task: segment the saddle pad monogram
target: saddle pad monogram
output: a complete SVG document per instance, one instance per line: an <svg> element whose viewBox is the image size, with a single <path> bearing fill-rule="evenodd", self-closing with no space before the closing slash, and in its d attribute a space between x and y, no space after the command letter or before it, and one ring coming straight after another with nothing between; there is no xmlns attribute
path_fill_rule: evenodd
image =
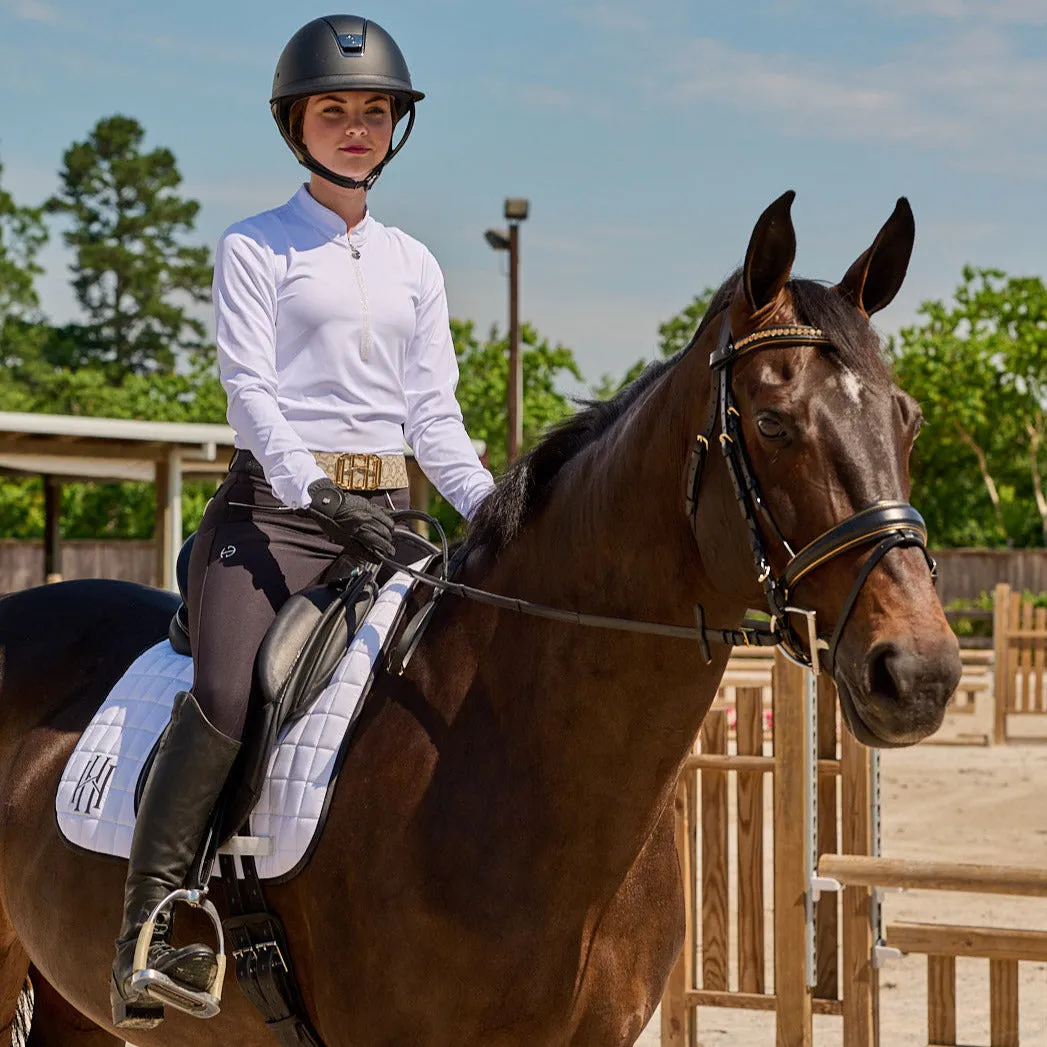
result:
<svg viewBox="0 0 1047 1047"><path fill-rule="evenodd" d="M384 586L329 683L304 715L286 727L271 755L265 785L249 820L251 835L267 839L269 853L255 858L259 876L264 880L290 877L304 865L326 810L326 800L346 734L358 714L372 670L413 581L401 571ZM176 692L192 689L192 658L175 653L166 639L141 654L119 680L82 735L63 772L56 798L57 823L68 842L86 850L127 858L134 827L134 794L143 765L168 720Z"/></svg>

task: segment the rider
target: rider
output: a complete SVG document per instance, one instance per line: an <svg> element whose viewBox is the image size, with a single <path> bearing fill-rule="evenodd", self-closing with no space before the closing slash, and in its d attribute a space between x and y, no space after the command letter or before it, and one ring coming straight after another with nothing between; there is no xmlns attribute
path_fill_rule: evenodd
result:
<svg viewBox="0 0 1047 1047"><path fill-rule="evenodd" d="M367 192L410 134L418 100L403 55L392 37L374 21L343 15L312 20L291 38L276 64L271 110L281 134L311 178L286 204L232 225L217 245L213 290L219 367L237 447L228 475L206 508L189 560L188 609L194 668L193 689L178 695L139 804L111 985L115 1025L147 1029L163 1019L163 1005L130 987L136 939L151 910L184 881L240 745L259 643L280 606L295 592L317 582L345 548L365 558L392 554L390 510L409 507L403 439L436 487L467 518L495 483L468 439L454 391L458 376L441 269L424 245L369 214ZM216 975L216 956L206 945L171 946L169 914L163 913L145 964L194 993L209 992ZM406 115L408 122L398 145L392 148L393 129Z"/></svg>

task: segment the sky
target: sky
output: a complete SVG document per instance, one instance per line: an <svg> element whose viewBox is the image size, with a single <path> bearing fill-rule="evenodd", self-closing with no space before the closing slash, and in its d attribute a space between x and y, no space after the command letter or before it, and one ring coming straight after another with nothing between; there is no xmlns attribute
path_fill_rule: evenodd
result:
<svg viewBox="0 0 1047 1047"><path fill-rule="evenodd" d="M796 189L797 275L836 282L869 243L903 194L916 214L917 241L907 280L894 304L875 320L885 335L915 320L922 300L951 298L965 264L997 267L1013 275L1043 275L1047 219L1047 0L643 0L370 0L352 12L378 21L402 46L416 88L426 92L411 139L368 196L373 216L426 242L444 269L451 313L478 326L507 325L507 257L486 245L483 232L501 226L504 197L528 197L531 213L521 229L521 315L546 337L574 349L585 379L594 382L656 352L658 326L740 265L754 223L765 206L787 189ZM276 58L297 27L331 9L288 1L143 3L138 0L0 0L0 183L21 204L37 204L57 188L63 152L104 117L118 112L136 118L146 130L146 147L170 147L184 179L181 192L202 204L191 242L213 245L229 223L286 201L306 176L278 135L267 107ZM44 311L56 323L78 316L66 269L70 259L56 226L38 286Z"/></svg>

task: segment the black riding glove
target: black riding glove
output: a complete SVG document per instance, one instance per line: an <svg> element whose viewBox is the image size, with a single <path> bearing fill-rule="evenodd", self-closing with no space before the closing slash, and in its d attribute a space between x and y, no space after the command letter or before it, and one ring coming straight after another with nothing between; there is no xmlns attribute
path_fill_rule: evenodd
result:
<svg viewBox="0 0 1047 1047"><path fill-rule="evenodd" d="M327 537L346 548L356 548L372 559L377 559L376 553L392 558L395 551L391 538L394 522L388 513L367 499L339 488L331 479L325 477L312 482L307 489L312 502L307 511L317 522Z"/></svg>

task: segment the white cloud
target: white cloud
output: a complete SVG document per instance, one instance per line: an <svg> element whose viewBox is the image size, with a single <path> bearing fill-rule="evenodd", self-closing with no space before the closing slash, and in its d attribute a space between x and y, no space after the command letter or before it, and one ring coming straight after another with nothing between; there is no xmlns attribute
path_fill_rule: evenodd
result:
<svg viewBox="0 0 1047 1047"><path fill-rule="evenodd" d="M247 183L241 180L225 182L210 182L188 177L178 189L179 196L197 201L204 205L234 205L245 216L282 204L289 195L289 183L287 179L269 182L252 181Z"/></svg>
<svg viewBox="0 0 1047 1047"><path fill-rule="evenodd" d="M0 138L0 184L20 206L36 206L59 189L59 177L55 168L22 160L16 156L14 160L8 160L4 154L4 141Z"/></svg>
<svg viewBox="0 0 1047 1047"><path fill-rule="evenodd" d="M984 26L953 29L930 41L907 44L890 57L858 64L848 59L789 53L763 54L737 48L711 38L697 37L667 45L663 62L638 83L654 99L672 99L678 107L694 112L711 102L736 111L766 127L810 140L900 143L953 152L956 166L1040 178L1047 163L1047 140L1043 132L1047 115L1047 63L1023 54L1009 31Z"/></svg>
<svg viewBox="0 0 1047 1047"><path fill-rule="evenodd" d="M810 60L789 55L765 55L737 50L714 39L698 38L676 46L650 87L685 105L713 100L753 114L763 115L789 131L822 138L863 140L872 137L895 141L950 142L963 133L962 123L921 113L895 76L854 76Z"/></svg>
<svg viewBox="0 0 1047 1047"><path fill-rule="evenodd" d="M1007 230L1004 224L991 220L966 220L961 219L949 221L923 221L918 224L918 233L921 245L927 248L942 249L952 249L961 248L966 251L977 245L988 244L998 241L1006 235Z"/></svg>
<svg viewBox="0 0 1047 1047"><path fill-rule="evenodd" d="M59 20L59 13L55 7L40 0L16 0L16 2L6 4L16 18L26 21L33 21L48 24L57 24Z"/></svg>
<svg viewBox="0 0 1047 1047"><path fill-rule="evenodd" d="M567 89L550 85L534 84L522 84L515 88L515 95L525 104L541 107L558 108L570 108L579 105L581 100L577 93Z"/></svg>
<svg viewBox="0 0 1047 1047"><path fill-rule="evenodd" d="M268 70L270 66L270 57L253 48L234 46L225 41L212 43L205 39L167 34L126 32L120 35L124 40L144 45L147 49L176 55L183 60L190 60L216 66L241 65L258 69Z"/></svg>
<svg viewBox="0 0 1047 1047"><path fill-rule="evenodd" d="M879 5L906 16L933 16L953 21L982 22L1017 25L1047 25L1047 5L1041 0L879 0Z"/></svg>
<svg viewBox="0 0 1047 1047"><path fill-rule="evenodd" d="M571 7L563 10L567 17L587 27L608 31L632 33L640 33L648 31L652 27L651 22L640 15L634 5L619 6L613 3L602 2L581 7Z"/></svg>
<svg viewBox="0 0 1047 1047"><path fill-rule="evenodd" d="M863 49L855 53L813 48L771 54L732 45L714 37L659 33L616 1L572 9L571 17L588 22L606 45L616 47L626 40L642 53L657 45L660 61L655 65L640 63L631 85L643 89L653 104L675 103L679 109L697 113L710 103L733 110L765 127L809 140L901 143L953 152L956 167L1041 178L1047 162L1047 66L1039 53L1034 56L1018 26L1047 24L1047 0L873 0L885 17L884 27L897 42L887 54ZM898 32L898 20L917 14L940 18L928 34ZM598 115L600 96L597 92L588 111ZM810 12L810 0L801 5Z"/></svg>

